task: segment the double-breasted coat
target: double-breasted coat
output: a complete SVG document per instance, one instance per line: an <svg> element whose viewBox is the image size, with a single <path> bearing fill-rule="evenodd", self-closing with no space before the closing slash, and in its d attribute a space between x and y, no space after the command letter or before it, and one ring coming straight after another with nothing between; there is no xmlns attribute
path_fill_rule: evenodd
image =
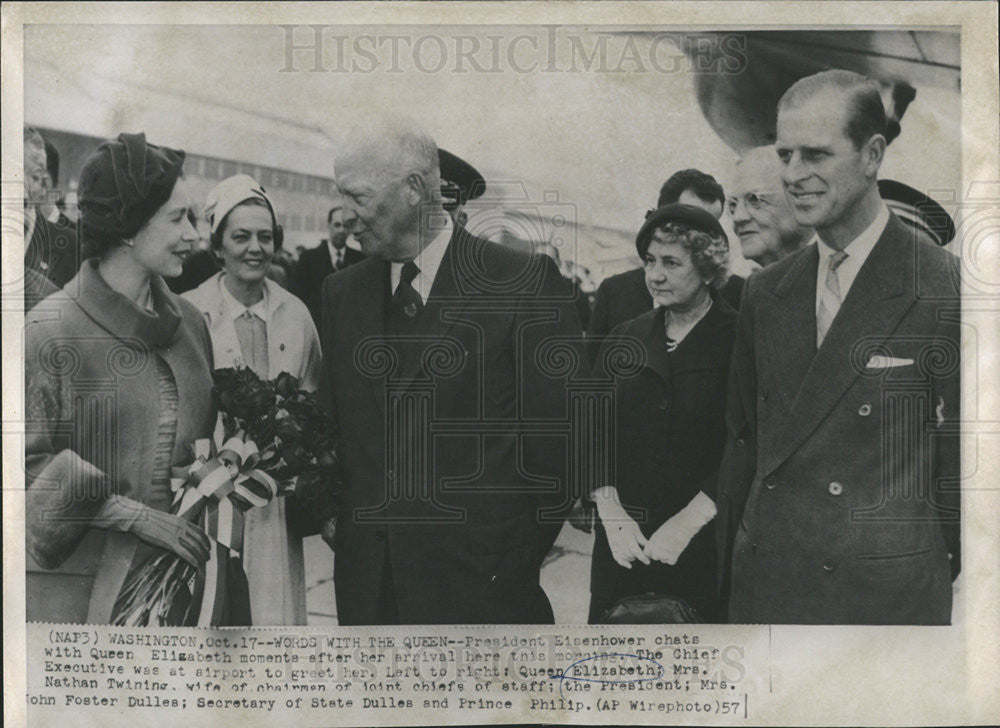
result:
<svg viewBox="0 0 1000 728"><path fill-rule="evenodd" d="M743 410L734 415L719 491L720 546L732 545L730 621L768 623L947 624L950 618L953 576L959 565L959 417L960 313L958 260L892 217L861 268L821 346L816 350L815 296L819 253L813 244L750 277L741 310L729 404Z"/></svg>

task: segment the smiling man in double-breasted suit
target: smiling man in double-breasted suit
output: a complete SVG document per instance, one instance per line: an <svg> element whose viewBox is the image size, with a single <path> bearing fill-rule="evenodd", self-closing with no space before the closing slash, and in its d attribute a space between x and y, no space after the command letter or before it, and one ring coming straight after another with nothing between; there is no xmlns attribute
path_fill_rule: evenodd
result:
<svg viewBox="0 0 1000 728"><path fill-rule="evenodd" d="M347 490L340 500L334 539L337 617L341 624L552 623L554 614L539 581L539 568L571 504L565 469L568 438L562 428L568 415L565 376L544 348L581 338L580 322L555 266L544 256L526 256L473 236L450 220L441 205L436 143L416 127L396 123L349 141L334 164L347 224L368 258L324 282L321 336L325 355L321 388L339 423Z"/></svg>
<svg viewBox="0 0 1000 728"><path fill-rule="evenodd" d="M885 117L877 87L863 77L844 71L829 71L798 81L779 103L777 144L785 190L799 223L817 229L814 243L752 276L743 295L728 404L734 411L726 460L756 465L721 468L719 527L733 530L718 542L733 545L729 619L734 622L857 624L947 624L950 620L953 576L958 572L959 386L958 259L915 234L890 213L879 196L875 178L885 152Z"/></svg>

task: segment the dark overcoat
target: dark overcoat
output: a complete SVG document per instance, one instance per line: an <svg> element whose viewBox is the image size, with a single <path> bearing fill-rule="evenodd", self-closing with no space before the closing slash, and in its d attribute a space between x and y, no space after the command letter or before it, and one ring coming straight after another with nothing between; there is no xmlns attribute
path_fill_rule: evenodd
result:
<svg viewBox="0 0 1000 728"><path fill-rule="evenodd" d="M572 502L566 473L568 404L566 360L551 355L582 335L577 315L556 268L548 258L522 254L474 237L456 226L415 329L403 339L386 335L389 300L389 263L372 257L325 279L321 336L324 358L321 392L339 423L347 490L341 501L335 540L335 587L339 623L355 625L376 622L383 567L388 552L400 623L552 623L552 609L539 583L539 568Z"/></svg>
<svg viewBox="0 0 1000 728"><path fill-rule="evenodd" d="M663 308L655 309L617 327L605 341L594 368L594 375L607 375L616 362L620 372L623 359L614 357L612 350L629 338L638 343L644 364L634 377L626 371L615 377L614 483L622 504L637 521L647 538L702 491L714 499L716 475L726 438L725 405L728 374L737 314L718 296L711 307L673 352L667 353ZM696 607L707 620L715 617L715 551L712 526L707 526L698 533L673 567L656 561L647 566L635 560L629 570L618 565L611 556L604 528L598 523L591 573L591 591L594 602L606 606L627 595L653 592L683 598Z"/></svg>
<svg viewBox="0 0 1000 728"><path fill-rule="evenodd" d="M751 276L740 314L730 403L746 410L735 416L728 451L720 486L719 526L736 532L719 535L719 544L733 544L730 617L734 622L853 624L947 624L950 619L953 577L959 564L959 278L957 258L920 237L893 216L860 270L819 350L816 346L815 298L818 252L813 244Z"/></svg>
<svg viewBox="0 0 1000 728"><path fill-rule="evenodd" d="M335 271L330 255L328 242L324 239L318 246L303 251L294 268L290 290L305 303L317 327L319 327L321 320L321 300L323 283L326 277ZM343 264L340 270L365 260L364 254L352 248L345 247Z"/></svg>
<svg viewBox="0 0 1000 728"><path fill-rule="evenodd" d="M25 280L25 310L29 310L38 302L54 291L63 287L74 278L83 260L75 225L54 223L45 218L40 211L36 209L36 219L31 238L27 243L24 258Z"/></svg>

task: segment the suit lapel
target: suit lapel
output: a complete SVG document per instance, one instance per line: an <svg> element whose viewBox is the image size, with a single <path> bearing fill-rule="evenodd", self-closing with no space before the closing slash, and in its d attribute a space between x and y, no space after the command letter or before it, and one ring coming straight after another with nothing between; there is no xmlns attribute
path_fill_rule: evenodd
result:
<svg viewBox="0 0 1000 728"><path fill-rule="evenodd" d="M354 278L354 287L348 296L350 311L349 320L354 322L355 332L349 339L353 350L347 355L356 361L357 348L367 340L373 338L385 340L386 328L386 318L389 282L389 263L372 257L359 266L358 274ZM382 417L385 416L385 377L362 373L363 377L368 379L374 397Z"/></svg>
<svg viewBox="0 0 1000 728"><path fill-rule="evenodd" d="M414 338L410 351L417 355L404 357L405 366L399 374L399 379L410 383L422 377L423 354L428 347L447 336L450 330L455 324L469 301L469 297L463 294L458 284L456 247L469 243L464 238L464 232L456 225L437 272L423 310L410 335Z"/></svg>
<svg viewBox="0 0 1000 728"><path fill-rule="evenodd" d="M856 360L860 344L883 340L893 332L901 319L914 303L914 254L906 233L894 217L891 217L886 229L859 272L825 338L810 365L795 398L776 456L775 466L796 450L835 406L860 373L866 363Z"/></svg>
<svg viewBox="0 0 1000 728"><path fill-rule="evenodd" d="M336 271L331 258L328 241L324 241L320 247L322 254L319 258L319 263L321 274L319 278L321 283L329 274Z"/></svg>
<svg viewBox="0 0 1000 728"><path fill-rule="evenodd" d="M804 250L775 288L770 304L760 316L760 325L766 329L765 336L769 343L768 354L774 366L775 381L784 385L776 388L785 408L790 410L816 352L815 290L818 253L815 243Z"/></svg>

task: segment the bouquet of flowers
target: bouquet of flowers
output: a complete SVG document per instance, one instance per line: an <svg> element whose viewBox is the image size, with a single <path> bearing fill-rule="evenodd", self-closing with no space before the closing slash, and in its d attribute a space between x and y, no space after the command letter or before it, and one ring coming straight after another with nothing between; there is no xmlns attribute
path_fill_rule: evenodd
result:
<svg viewBox="0 0 1000 728"><path fill-rule="evenodd" d="M202 569L196 569L173 553L161 551L133 565L112 611L111 624L126 626L209 626L250 624L248 588L241 564L244 513L251 508L267 505L274 498L294 494L302 510L315 513L329 512L333 498L343 490L334 425L313 394L302 390L297 378L284 372L271 381L262 381L251 369L240 367L215 370L213 392L219 414L213 439L198 440L192 446L194 458L190 465L174 469L172 483L175 493L171 512L200 525L213 542L209 560Z"/></svg>

